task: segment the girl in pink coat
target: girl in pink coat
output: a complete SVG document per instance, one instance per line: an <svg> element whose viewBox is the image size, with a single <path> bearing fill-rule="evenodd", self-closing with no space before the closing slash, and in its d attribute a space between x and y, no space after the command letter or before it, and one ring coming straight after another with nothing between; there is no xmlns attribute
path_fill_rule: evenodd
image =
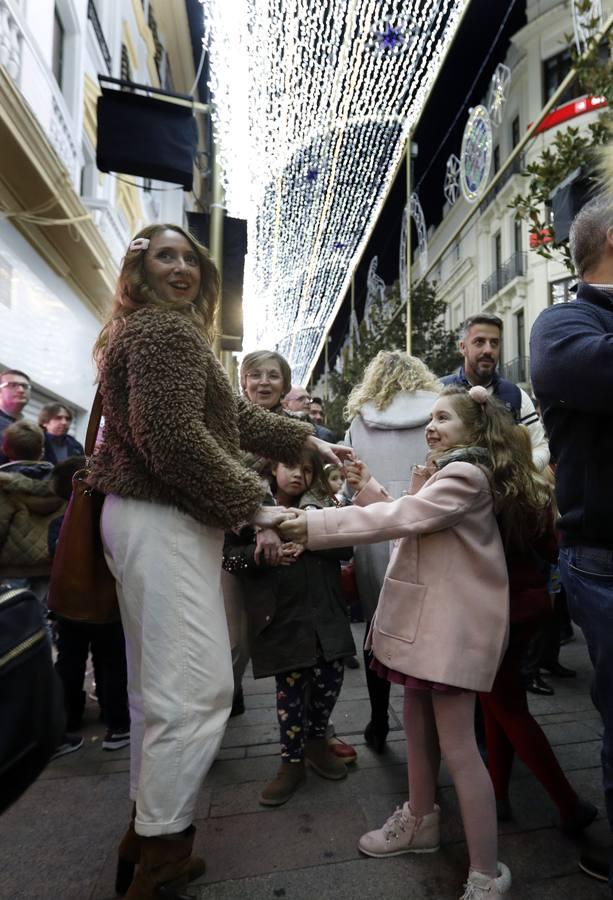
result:
<svg viewBox="0 0 613 900"><path fill-rule="evenodd" d="M496 515L519 517L538 502L531 488L532 480L514 459L515 427L506 409L480 386L467 391L456 386L445 388L434 405L425 433L430 451L427 465L415 472L409 494L393 501L360 462L347 466L347 478L357 491L353 507L302 513L280 526L285 539L304 543L311 549L398 539L391 557L369 638L379 673L405 686L404 720L408 747L409 799L381 828L361 836L358 849L369 856L382 857L414 852L433 852L439 849L439 810L434 801L441 755L445 758L457 791L470 857L470 870L462 900L489 900L509 894L511 878L508 868L497 860L496 806L491 780L479 754L474 733L475 692L490 690L508 639L509 608L507 570Z"/></svg>

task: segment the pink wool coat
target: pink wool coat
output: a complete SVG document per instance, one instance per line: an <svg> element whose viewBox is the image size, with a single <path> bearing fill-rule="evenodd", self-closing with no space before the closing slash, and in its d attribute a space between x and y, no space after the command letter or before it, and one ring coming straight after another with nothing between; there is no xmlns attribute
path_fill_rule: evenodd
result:
<svg viewBox="0 0 613 900"><path fill-rule="evenodd" d="M377 542L399 537L391 556L371 630L371 642L375 657L387 667L412 676L476 691L489 691L508 641L509 603L507 571L502 543L493 510L493 499L488 480L482 469L468 462L450 462L432 476L414 493L395 500L372 478L353 500L357 506L308 512L308 549Z"/></svg>

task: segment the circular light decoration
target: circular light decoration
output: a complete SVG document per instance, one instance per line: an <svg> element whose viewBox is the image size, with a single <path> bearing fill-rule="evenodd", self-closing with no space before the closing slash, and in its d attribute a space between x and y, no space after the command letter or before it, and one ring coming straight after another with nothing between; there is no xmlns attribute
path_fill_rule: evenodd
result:
<svg viewBox="0 0 613 900"><path fill-rule="evenodd" d="M487 108L492 126L497 128L501 125L504 107L507 99L507 94L511 81L511 72L510 68L499 62L491 79L488 93Z"/></svg>
<svg viewBox="0 0 613 900"><path fill-rule="evenodd" d="M427 231L425 219L422 207L417 194L412 192L410 199L410 214L416 227L418 242L418 249L422 275L426 272L428 265Z"/></svg>
<svg viewBox="0 0 613 900"><path fill-rule="evenodd" d="M579 54L584 53L588 46L589 41L594 38L596 34L602 27L603 22L602 5L601 0L592 0L586 7L586 0L572 0L572 5L573 25L576 47Z"/></svg>
<svg viewBox="0 0 613 900"><path fill-rule="evenodd" d="M455 154L451 154L448 159L446 165L446 169L444 185L444 197L451 206L455 204L460 194L460 172L461 166L460 161Z"/></svg>
<svg viewBox="0 0 613 900"><path fill-rule="evenodd" d="M201 0L209 43L209 81L213 105L213 120L228 215L247 220L248 244L243 288L244 346L245 352L265 346L283 353L291 364L294 383L305 383L324 346L325 337L350 286L352 272L364 252L408 140L426 101L469 0L294 0Z"/></svg>
<svg viewBox="0 0 613 900"><path fill-rule="evenodd" d="M466 200L471 203L476 202L484 192L489 174L492 156L492 128L487 110L482 104L471 110L463 135L461 155L460 180L462 192Z"/></svg>

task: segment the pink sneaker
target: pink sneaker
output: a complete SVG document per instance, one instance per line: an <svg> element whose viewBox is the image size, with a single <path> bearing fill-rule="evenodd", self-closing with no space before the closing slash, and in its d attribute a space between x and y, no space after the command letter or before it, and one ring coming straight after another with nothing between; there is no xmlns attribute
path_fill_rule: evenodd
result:
<svg viewBox="0 0 613 900"><path fill-rule="evenodd" d="M361 837L358 846L361 852L372 857L382 857L398 855L409 853L427 853L434 852L439 849L440 842L439 831L439 807L435 806L433 812L421 818L414 817L407 801L402 808L398 807L394 813L381 828L367 833Z"/></svg>
<svg viewBox="0 0 613 900"><path fill-rule="evenodd" d="M465 885L465 890L460 900L493 900L504 895L510 900L510 890L512 881L510 871L507 866L499 862L497 863L498 875L495 879L474 870L470 870L468 880Z"/></svg>

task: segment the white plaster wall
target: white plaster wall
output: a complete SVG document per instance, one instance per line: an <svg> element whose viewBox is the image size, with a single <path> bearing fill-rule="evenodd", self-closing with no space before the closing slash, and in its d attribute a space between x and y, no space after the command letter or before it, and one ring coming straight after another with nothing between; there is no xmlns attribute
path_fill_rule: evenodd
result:
<svg viewBox="0 0 613 900"><path fill-rule="evenodd" d="M60 397L81 411L88 410L93 399L95 372L91 354L93 344L102 324L83 304L80 298L56 275L12 225L0 219L0 255L13 268L10 307L0 303L0 364L21 369L27 372L37 386ZM77 432L82 435L85 422L79 417Z"/></svg>

